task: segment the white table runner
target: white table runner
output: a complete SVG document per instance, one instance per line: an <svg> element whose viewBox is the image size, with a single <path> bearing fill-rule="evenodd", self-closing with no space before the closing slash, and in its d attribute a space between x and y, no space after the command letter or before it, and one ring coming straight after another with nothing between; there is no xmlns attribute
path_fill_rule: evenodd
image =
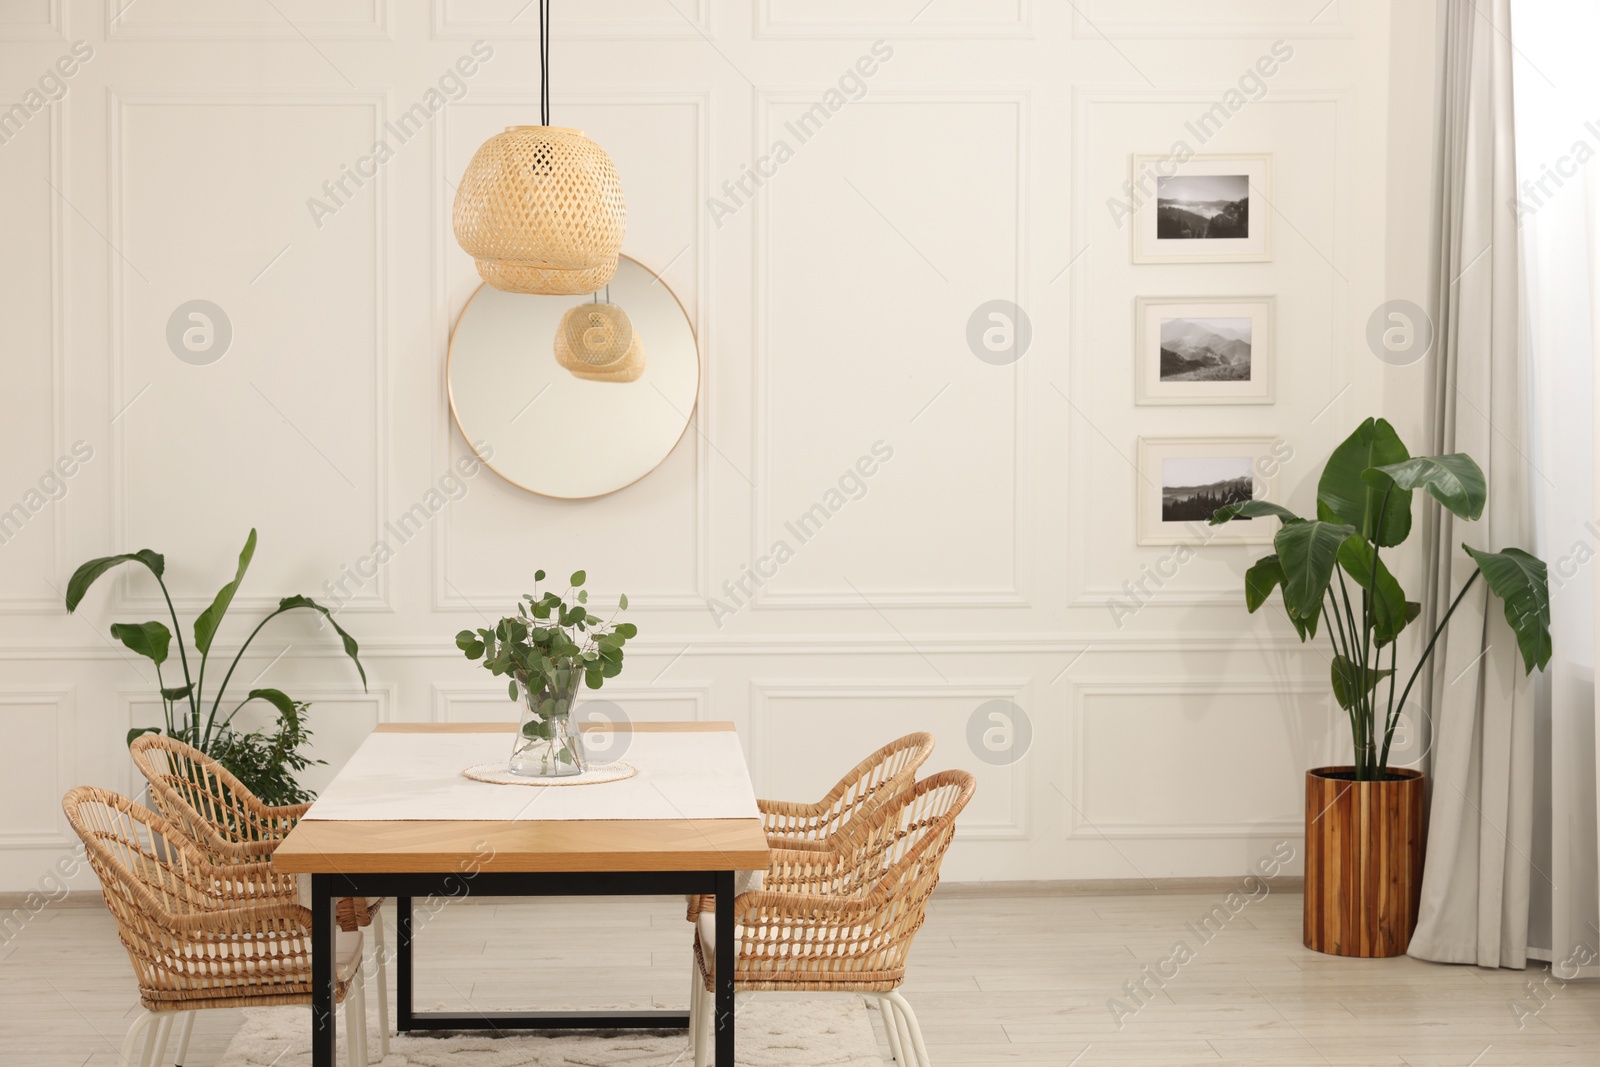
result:
<svg viewBox="0 0 1600 1067"><path fill-rule="evenodd" d="M639 772L624 781L562 788L537 788L472 781L460 773L465 767L509 758L513 730L489 733L422 733L378 732L370 734L303 818L334 821L611 820L738 819L760 817L738 736L732 730L708 732L631 732L622 758Z"/></svg>

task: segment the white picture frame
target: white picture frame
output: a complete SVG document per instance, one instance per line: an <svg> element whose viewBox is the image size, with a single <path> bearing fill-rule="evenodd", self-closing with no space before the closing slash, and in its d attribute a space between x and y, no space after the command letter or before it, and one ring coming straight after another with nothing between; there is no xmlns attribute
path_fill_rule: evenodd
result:
<svg viewBox="0 0 1600 1067"><path fill-rule="evenodd" d="M1137 405L1225 405L1270 404L1275 401L1275 296L1247 297L1136 297L1135 302L1134 394Z"/></svg>
<svg viewBox="0 0 1600 1067"><path fill-rule="evenodd" d="M1272 160L1269 154L1199 154L1179 163L1169 155L1134 155L1132 182L1143 198L1136 212L1133 230L1133 263L1187 263L1266 262L1272 259ZM1205 231L1217 226L1231 232L1243 228L1243 235L1210 237ZM1239 226L1224 226L1216 220L1226 221L1242 214Z"/></svg>
<svg viewBox="0 0 1600 1067"><path fill-rule="evenodd" d="M1138 543L1147 546L1178 545L1270 545L1280 523L1273 517L1237 519L1221 526L1208 525L1212 511L1233 499L1276 500L1279 467L1291 453L1285 441L1271 436L1139 437L1136 486ZM1247 497L1240 493L1240 479L1248 479ZM1174 490L1190 491L1185 495L1175 494Z"/></svg>

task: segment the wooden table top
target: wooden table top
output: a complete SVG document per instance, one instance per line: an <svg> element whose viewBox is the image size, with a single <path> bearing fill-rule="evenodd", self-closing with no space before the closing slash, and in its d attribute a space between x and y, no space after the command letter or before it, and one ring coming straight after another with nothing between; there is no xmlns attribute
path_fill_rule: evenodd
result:
<svg viewBox="0 0 1600 1067"><path fill-rule="evenodd" d="M273 853L273 867L288 873L432 873L468 870L511 872L606 872L764 870L770 865L770 853L760 819L708 819L704 820L488 821L301 821ZM375 729L380 732L433 733L514 732L516 722L490 723L385 723ZM588 724L583 729L625 729L640 732L733 731L731 722Z"/></svg>

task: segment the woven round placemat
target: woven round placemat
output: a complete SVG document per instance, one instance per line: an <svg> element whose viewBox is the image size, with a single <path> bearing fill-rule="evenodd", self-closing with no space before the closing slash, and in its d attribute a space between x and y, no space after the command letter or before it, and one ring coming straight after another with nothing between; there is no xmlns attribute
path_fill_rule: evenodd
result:
<svg viewBox="0 0 1600 1067"><path fill-rule="evenodd" d="M626 763L616 762L593 766L582 774L556 778L537 778L518 775L509 771L504 762L471 765L460 773L472 780L494 784L541 787L594 785L620 781L633 777L637 772L635 767Z"/></svg>

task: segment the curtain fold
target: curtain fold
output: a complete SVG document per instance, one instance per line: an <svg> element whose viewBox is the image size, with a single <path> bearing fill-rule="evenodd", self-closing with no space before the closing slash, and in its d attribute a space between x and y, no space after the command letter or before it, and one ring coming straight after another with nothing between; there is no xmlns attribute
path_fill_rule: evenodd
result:
<svg viewBox="0 0 1600 1067"><path fill-rule="evenodd" d="M1474 569L1460 543L1495 549L1533 545L1527 375L1518 340L1518 258L1510 0L1442 0L1431 307L1437 342L1429 361L1429 452L1468 452L1482 465L1490 486L1489 504L1479 522L1460 522L1422 497L1425 563L1423 633L1430 632ZM1431 726L1429 835L1419 920L1408 954L1425 960L1520 968L1526 964L1533 825L1534 740L1533 689L1523 672L1503 610L1479 581L1458 608L1423 680L1423 705Z"/></svg>

